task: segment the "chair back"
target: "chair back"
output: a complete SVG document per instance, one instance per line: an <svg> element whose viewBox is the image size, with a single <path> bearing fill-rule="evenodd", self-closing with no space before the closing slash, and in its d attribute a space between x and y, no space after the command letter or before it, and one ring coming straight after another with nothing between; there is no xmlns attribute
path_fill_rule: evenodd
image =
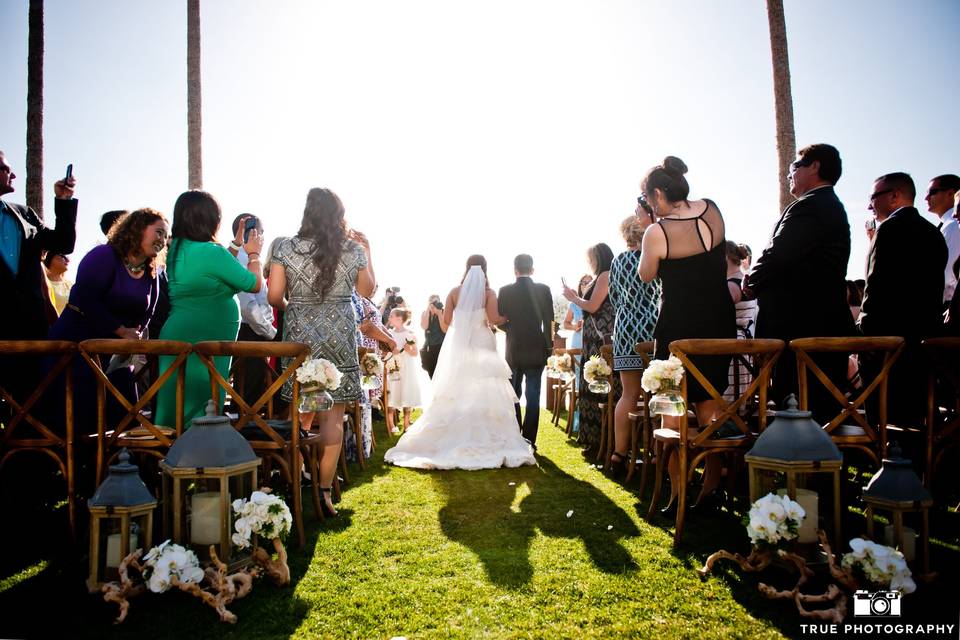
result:
<svg viewBox="0 0 960 640"><path fill-rule="evenodd" d="M925 485L932 490L936 468L947 450L960 444L960 372L960 337L942 337L923 340L922 345L929 364L929 373L927 395L927 412L925 442Z"/></svg>
<svg viewBox="0 0 960 640"><path fill-rule="evenodd" d="M767 414L766 401L773 367L785 347L784 341L773 339L684 339L673 341L670 345L670 352L680 360L685 370L682 382L682 397L687 398L688 379L692 376L720 406L720 411L715 420L692 437L688 434L686 413L680 417L680 444L695 447L708 446L718 430L727 422L734 423L747 443L755 438L753 431L740 414L742 409L750 405L755 406L759 432L766 427ZM733 400L729 402L723 398L725 389L717 390L691 359L697 356L748 356L752 358L757 370L752 382L739 392ZM750 402L756 395L756 405Z"/></svg>
<svg viewBox="0 0 960 640"><path fill-rule="evenodd" d="M186 360L191 351L190 343L179 341L157 340L93 339L78 343L79 354L90 368L96 380L97 388L97 479L102 481L113 453L124 447L149 450L156 457L162 458L183 430L184 390ZM134 402L115 386L106 373L110 357L116 356L144 355L149 361L161 356L171 356L173 360L168 367L157 375ZM154 413L147 414L146 410L152 406L160 389L175 375L176 414L175 425L158 425L153 422ZM107 424L107 397L108 393L126 411L116 424ZM143 430L141 435L133 435L135 430Z"/></svg>
<svg viewBox="0 0 960 640"><path fill-rule="evenodd" d="M839 445L847 438L856 438L879 450L881 458L886 452L886 434L888 383L890 370L904 349L904 338L891 336L887 337L825 337L793 339L790 343L790 347L796 355L798 371L799 404L801 410L809 410L810 380L811 372L816 384L821 385L838 404L839 412L823 427ZM863 385L862 390L845 393L814 361L813 354L852 354L871 356L883 362L871 380L861 367L860 375ZM876 420L868 419L865 413L867 401L876 401ZM853 423L863 431L862 436L845 436L844 428Z"/></svg>

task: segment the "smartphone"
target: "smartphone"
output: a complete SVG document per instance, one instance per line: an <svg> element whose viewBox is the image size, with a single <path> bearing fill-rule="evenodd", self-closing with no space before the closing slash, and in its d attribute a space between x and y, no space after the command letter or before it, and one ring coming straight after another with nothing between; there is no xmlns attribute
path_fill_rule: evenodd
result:
<svg viewBox="0 0 960 640"><path fill-rule="evenodd" d="M64 181L65 182L69 181L72 176L73 168L73 164L71 163L67 165Z"/></svg>
<svg viewBox="0 0 960 640"><path fill-rule="evenodd" d="M244 233L243 235L244 243L248 242L249 236L250 231L256 228L258 223L258 219L254 216L250 216L250 217L246 219L244 226Z"/></svg>
<svg viewBox="0 0 960 640"><path fill-rule="evenodd" d="M566 278L562 276L561 279L563 286L569 288L569 287L565 279Z"/></svg>

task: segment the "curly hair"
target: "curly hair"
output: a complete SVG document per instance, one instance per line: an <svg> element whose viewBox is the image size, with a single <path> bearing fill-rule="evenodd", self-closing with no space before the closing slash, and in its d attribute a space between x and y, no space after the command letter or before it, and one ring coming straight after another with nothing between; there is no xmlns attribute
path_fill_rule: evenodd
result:
<svg viewBox="0 0 960 640"><path fill-rule="evenodd" d="M333 283L347 237L347 227L344 217L345 209L339 197L329 189L321 188L313 188L308 193L302 221L297 237L313 241L310 251L317 273L314 289L323 300Z"/></svg>
<svg viewBox="0 0 960 640"><path fill-rule="evenodd" d="M147 208L142 208L125 215L112 226L107 237L107 242L122 260L126 260L129 255L138 253L141 249L144 231L148 227L158 221L168 222L163 214L153 209ZM146 266L152 279L156 277L158 265L163 263L165 249L156 256L150 259Z"/></svg>

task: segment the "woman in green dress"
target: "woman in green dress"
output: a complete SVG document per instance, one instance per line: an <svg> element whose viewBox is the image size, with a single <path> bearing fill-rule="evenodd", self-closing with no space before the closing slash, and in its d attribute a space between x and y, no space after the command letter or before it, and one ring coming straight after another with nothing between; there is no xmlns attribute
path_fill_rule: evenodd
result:
<svg viewBox="0 0 960 640"><path fill-rule="evenodd" d="M223 247L215 241L221 220L221 208L210 193L194 190L183 193L176 202L173 213L172 240L167 260L171 312L160 333L160 339L190 342L237 340L240 319L239 308L235 295L241 291L257 293L263 283L259 261L262 239L257 230L251 230L244 248L250 258L246 269ZM211 392L209 372L196 355L189 355L186 366L184 397L184 427L189 429L192 419L203 414ZM172 427L176 422L176 379L172 376L158 393L157 424ZM229 378L230 357L215 357L215 364L222 376ZM160 371L164 371L173 361L172 355L159 358ZM220 406L224 406L224 391L220 388Z"/></svg>

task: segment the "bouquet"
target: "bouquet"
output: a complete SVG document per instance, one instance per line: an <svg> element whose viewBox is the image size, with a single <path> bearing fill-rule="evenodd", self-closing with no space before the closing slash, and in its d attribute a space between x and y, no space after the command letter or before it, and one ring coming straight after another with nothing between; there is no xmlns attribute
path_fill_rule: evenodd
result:
<svg viewBox="0 0 960 640"><path fill-rule="evenodd" d="M683 416L686 412L685 402L679 391L684 373L682 363L676 357L671 355L668 360L652 360L644 370L641 380L641 386L646 392L654 394L648 404L651 415Z"/></svg>
<svg viewBox="0 0 960 640"><path fill-rule="evenodd" d="M850 541L851 551L843 556L841 564L846 569L859 571L866 580L882 589L893 591L898 591L902 594L911 593L917 589L911 572L902 553L893 548L860 538L856 538Z"/></svg>
<svg viewBox="0 0 960 640"><path fill-rule="evenodd" d="M547 358L547 367L552 376L566 380L572 379L573 363L570 354L566 353L561 355L553 355Z"/></svg>
<svg viewBox="0 0 960 640"><path fill-rule="evenodd" d="M796 502L785 495L782 496L770 493L754 502L745 520L747 533L753 546L765 545L775 547L781 543L796 538L801 522L806 516L804 509Z"/></svg>
<svg viewBox="0 0 960 640"><path fill-rule="evenodd" d="M233 543L242 549L251 546L251 535L256 534L266 539L285 538L291 529L292 521L292 515L287 505L280 497L260 491L253 491L249 501L245 499L235 500L232 505L234 513L237 517L234 524L235 532L232 537Z"/></svg>
<svg viewBox="0 0 960 640"><path fill-rule="evenodd" d="M366 390L376 389L380 387L380 381L379 376L382 365L380 358L375 353L367 353L360 359L361 381L361 387Z"/></svg>
<svg viewBox="0 0 960 640"><path fill-rule="evenodd" d="M149 590L155 593L162 593L168 590L172 586L171 579L176 578L179 582L188 583L200 583L204 577L204 573L194 552L167 540L158 546L153 547L145 556L143 566L143 576Z"/></svg>
<svg viewBox="0 0 960 640"><path fill-rule="evenodd" d="M385 362L386 370L388 377L394 381L400 380L399 375L401 369L401 365L398 357L394 353L394 355L389 356Z"/></svg>
<svg viewBox="0 0 960 640"><path fill-rule="evenodd" d="M307 358L297 370L296 375L297 380L301 385L302 396L298 410L301 413L309 413L329 410L333 405L333 400L328 391L339 389L342 378L342 374L333 363L325 359L319 358Z"/></svg>
<svg viewBox="0 0 960 640"><path fill-rule="evenodd" d="M584 378L588 383L588 387L591 392L598 393L609 393L611 388L608 379L612 374L612 369L602 357L598 355L594 355L588 360L584 366Z"/></svg>

